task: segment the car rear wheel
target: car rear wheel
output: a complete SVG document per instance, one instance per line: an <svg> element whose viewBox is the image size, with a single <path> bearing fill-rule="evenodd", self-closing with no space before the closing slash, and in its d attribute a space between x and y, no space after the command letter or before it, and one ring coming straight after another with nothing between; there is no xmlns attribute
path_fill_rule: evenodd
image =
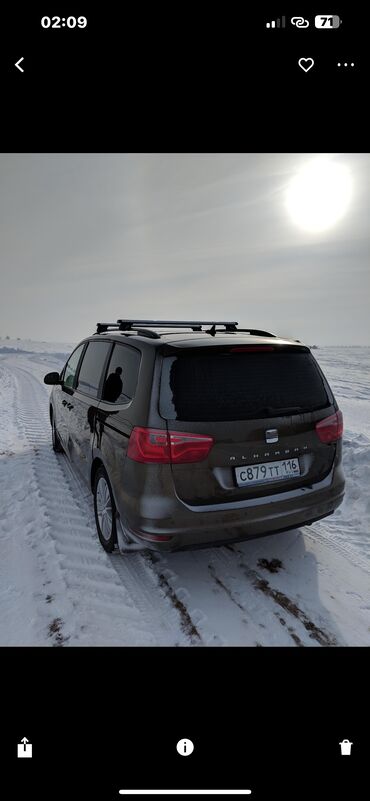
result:
<svg viewBox="0 0 370 801"><path fill-rule="evenodd" d="M94 506L96 525L100 542L105 550L109 553L113 551L117 540L116 521L116 508L110 483L105 469L101 466L97 471L94 483Z"/></svg>
<svg viewBox="0 0 370 801"><path fill-rule="evenodd" d="M60 440L59 435L57 431L55 423L54 416L52 416L51 427L52 425L52 446L54 451L57 452L63 452L63 449Z"/></svg>

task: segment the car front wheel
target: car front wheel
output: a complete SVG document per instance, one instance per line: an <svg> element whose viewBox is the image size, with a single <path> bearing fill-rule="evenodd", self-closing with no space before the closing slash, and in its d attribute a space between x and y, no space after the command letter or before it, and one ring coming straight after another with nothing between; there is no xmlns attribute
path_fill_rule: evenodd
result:
<svg viewBox="0 0 370 801"><path fill-rule="evenodd" d="M94 483L94 506L96 525L100 542L105 550L110 553L114 550L114 547L117 540L116 523L116 509L112 491L108 477L104 467L100 466L97 471Z"/></svg>

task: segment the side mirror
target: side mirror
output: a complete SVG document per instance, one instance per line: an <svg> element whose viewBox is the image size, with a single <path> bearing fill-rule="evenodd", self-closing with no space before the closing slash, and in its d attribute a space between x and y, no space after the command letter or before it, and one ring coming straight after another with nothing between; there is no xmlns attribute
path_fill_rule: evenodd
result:
<svg viewBox="0 0 370 801"><path fill-rule="evenodd" d="M46 374L44 378L44 383L50 385L56 385L61 383L60 380L60 376L58 372L51 372L47 374Z"/></svg>

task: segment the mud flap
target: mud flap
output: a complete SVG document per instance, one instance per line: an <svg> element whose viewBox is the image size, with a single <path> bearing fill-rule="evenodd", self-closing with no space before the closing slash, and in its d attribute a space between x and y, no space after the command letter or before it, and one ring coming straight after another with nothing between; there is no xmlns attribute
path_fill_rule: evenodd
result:
<svg viewBox="0 0 370 801"><path fill-rule="evenodd" d="M130 540L129 536L124 527L122 523L121 519L117 514L116 521L117 543L119 552L122 554L126 553L129 551L141 551L145 550L145 546L137 543Z"/></svg>

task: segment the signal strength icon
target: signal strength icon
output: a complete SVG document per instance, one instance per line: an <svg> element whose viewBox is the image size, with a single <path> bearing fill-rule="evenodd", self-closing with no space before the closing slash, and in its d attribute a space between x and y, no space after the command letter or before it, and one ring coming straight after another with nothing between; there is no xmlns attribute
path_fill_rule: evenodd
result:
<svg viewBox="0 0 370 801"><path fill-rule="evenodd" d="M277 19L266 23L266 28L285 28L286 24L286 18L287 17L283 16L281 18L277 18Z"/></svg>

